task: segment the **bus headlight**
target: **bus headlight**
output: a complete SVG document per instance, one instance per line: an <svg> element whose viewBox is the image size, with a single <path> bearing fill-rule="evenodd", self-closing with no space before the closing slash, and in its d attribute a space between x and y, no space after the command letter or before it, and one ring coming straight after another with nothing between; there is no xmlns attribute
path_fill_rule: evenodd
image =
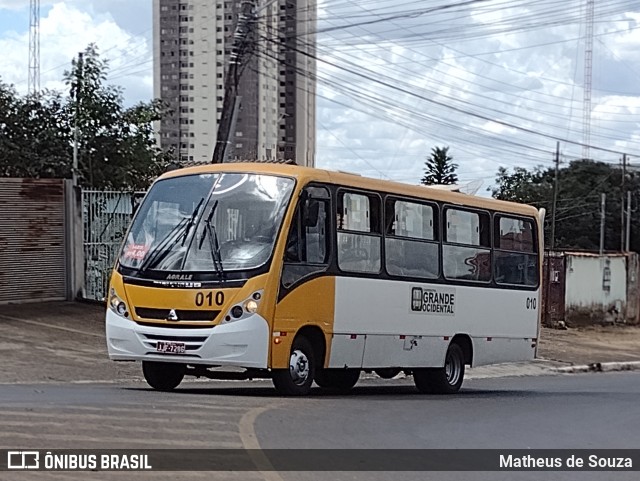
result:
<svg viewBox="0 0 640 481"><path fill-rule="evenodd" d="M123 317L128 317L129 315L126 303L116 294L115 289L111 288L110 295L109 304L110 308L119 315Z"/></svg>
<svg viewBox="0 0 640 481"><path fill-rule="evenodd" d="M257 311L258 307L258 302L252 299L249 299L249 300L245 302L244 307L245 310L250 313L254 313Z"/></svg>
<svg viewBox="0 0 640 481"><path fill-rule="evenodd" d="M253 292L252 295L240 303L235 305L229 310L222 323L231 322L245 318L257 312L263 295L263 289Z"/></svg>

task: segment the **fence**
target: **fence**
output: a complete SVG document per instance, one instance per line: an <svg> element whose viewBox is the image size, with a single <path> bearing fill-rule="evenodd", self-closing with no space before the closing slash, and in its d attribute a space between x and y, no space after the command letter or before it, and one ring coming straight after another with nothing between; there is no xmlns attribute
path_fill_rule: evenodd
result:
<svg viewBox="0 0 640 481"><path fill-rule="evenodd" d="M144 194L143 192L133 192L82 190L83 243L85 266L85 280L82 294L85 299L102 301L106 299L110 272L113 266L127 228L137 205Z"/></svg>

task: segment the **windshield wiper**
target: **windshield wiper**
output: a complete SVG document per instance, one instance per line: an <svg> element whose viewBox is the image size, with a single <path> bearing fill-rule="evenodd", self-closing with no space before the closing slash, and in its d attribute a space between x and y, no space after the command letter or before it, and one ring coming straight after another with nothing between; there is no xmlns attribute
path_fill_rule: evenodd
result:
<svg viewBox="0 0 640 481"><path fill-rule="evenodd" d="M191 228L194 224L201 206L204 200L203 196L189 218L185 218L180 221L155 248L151 250L145 260L140 267L140 270L148 269L162 261L171 251L176 244L182 240L183 247Z"/></svg>
<svg viewBox="0 0 640 481"><path fill-rule="evenodd" d="M191 216L189 222L186 227L184 233L184 235L182 239L182 246L184 246L185 242L188 237L189 232L191 228L194 224L197 217L199 211L204 201L204 197L202 197Z"/></svg>
<svg viewBox="0 0 640 481"><path fill-rule="evenodd" d="M213 205L209 214L204 222L204 227L199 242L198 248L201 249L206 236L208 233L210 250L214 268L220 280L224 280L224 272L221 259L219 242L215 225L211 223L214 214L218 204L217 199Z"/></svg>

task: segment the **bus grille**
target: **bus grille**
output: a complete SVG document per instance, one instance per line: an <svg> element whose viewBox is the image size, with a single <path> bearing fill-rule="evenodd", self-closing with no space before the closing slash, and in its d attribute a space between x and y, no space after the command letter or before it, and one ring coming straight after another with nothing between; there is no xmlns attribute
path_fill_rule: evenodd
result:
<svg viewBox="0 0 640 481"><path fill-rule="evenodd" d="M179 321L192 321L211 322L219 315L220 311L218 310L188 310L176 309L175 311ZM143 307L135 307L136 315L140 318L160 320L165 320L169 317L170 309L163 309Z"/></svg>
<svg viewBox="0 0 640 481"><path fill-rule="evenodd" d="M149 349L155 351L157 347L157 342L160 341L177 342L184 343L186 352L195 351L201 348L205 341L207 340L208 336L172 336L151 334L139 333L145 346Z"/></svg>

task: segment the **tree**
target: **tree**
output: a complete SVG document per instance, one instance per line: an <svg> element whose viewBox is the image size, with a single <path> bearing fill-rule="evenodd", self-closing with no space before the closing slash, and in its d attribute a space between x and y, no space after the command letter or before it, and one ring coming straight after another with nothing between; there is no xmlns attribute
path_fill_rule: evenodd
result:
<svg viewBox="0 0 640 481"><path fill-rule="evenodd" d="M156 144L153 134L152 122L159 121L165 111L164 106L159 100L138 104L129 108L123 108L123 97L121 88L104 84L108 70L108 62L99 57L96 46L92 44L85 49L82 59L73 59L71 70L64 73L65 82L70 88L70 96L68 104L69 116L75 124L76 118L79 131L78 176L81 185L97 188L126 188L138 189L146 187L153 179L166 170L173 159L172 154L163 152Z"/></svg>
<svg viewBox="0 0 640 481"><path fill-rule="evenodd" d="M454 160L448 154L449 147L442 148L436 147L432 149L431 156L426 160L425 174L420 183L426 185L447 185L457 183L458 179L455 172L459 165L452 162Z"/></svg>
<svg viewBox="0 0 640 481"><path fill-rule="evenodd" d="M560 169L558 175L558 193L556 211L556 235L555 244L557 248L598 250L600 241L600 214L601 194L606 193L605 242L604 249L619 250L621 243L621 193L622 169L605 163L586 160L573 161L566 167ZM532 171L517 167L511 173L506 169L500 167L496 180L497 186L491 189L494 198L530 204L547 210L545 221L546 244L550 242L553 196L554 168L544 169L537 167ZM640 251L640 240L634 228L640 221L638 202L640 198L640 179L631 174L627 174L624 189L632 191L632 223L631 250Z"/></svg>
<svg viewBox="0 0 640 481"><path fill-rule="evenodd" d="M512 175L505 167L499 167L496 179L497 187L489 188L492 192L492 196L497 199L529 204L539 204L544 203L552 199L553 179L553 173L551 170L547 171L543 171L541 167L536 167L531 171L521 167L514 167Z"/></svg>
<svg viewBox="0 0 640 481"><path fill-rule="evenodd" d="M11 86L0 83L0 176L7 177L70 177L71 134L63 98L55 92L44 92L43 95L20 97Z"/></svg>
<svg viewBox="0 0 640 481"><path fill-rule="evenodd" d="M0 176L70 178L72 174L74 128L77 120L79 144L78 179L81 186L102 189L144 189L174 161L172 152L164 152L157 146L152 125L166 113L165 105L159 100L143 102L128 108L123 107L122 89L104 84L108 70L108 64L100 58L95 45L89 45L83 53L83 60L73 59L71 71L65 72L64 78L71 91L68 98L57 92L45 91L37 95L20 97L13 88L0 82Z"/></svg>

